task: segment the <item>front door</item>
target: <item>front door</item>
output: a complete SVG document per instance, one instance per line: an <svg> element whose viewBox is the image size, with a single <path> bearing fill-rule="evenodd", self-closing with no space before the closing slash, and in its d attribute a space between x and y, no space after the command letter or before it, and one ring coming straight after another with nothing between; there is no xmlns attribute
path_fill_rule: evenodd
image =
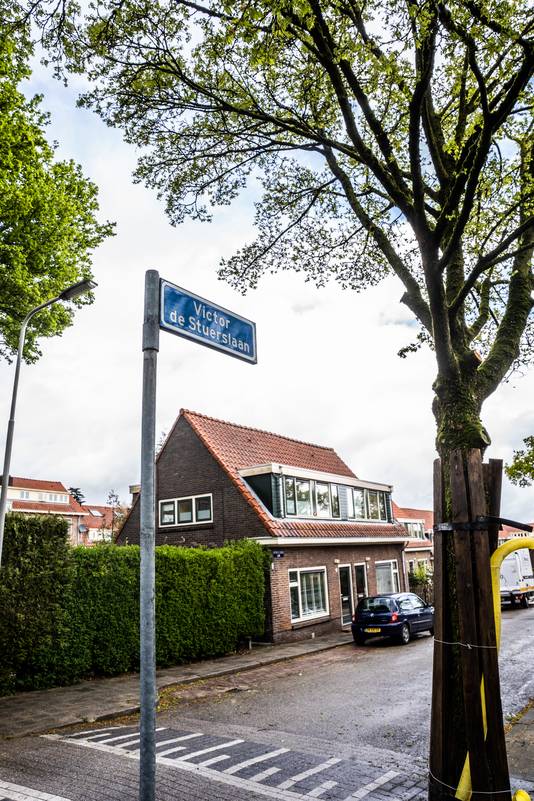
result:
<svg viewBox="0 0 534 801"><path fill-rule="evenodd" d="M351 572L350 566L340 566L339 569L340 594L341 602L341 611L342 625L347 625L351 623L353 611L352 595Z"/></svg>

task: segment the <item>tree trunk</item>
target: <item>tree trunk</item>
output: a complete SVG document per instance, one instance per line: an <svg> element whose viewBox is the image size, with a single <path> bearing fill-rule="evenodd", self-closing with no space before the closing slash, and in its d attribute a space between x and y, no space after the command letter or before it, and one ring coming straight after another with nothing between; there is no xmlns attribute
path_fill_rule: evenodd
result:
<svg viewBox="0 0 534 801"><path fill-rule="evenodd" d="M435 524L451 523L450 530L436 531L434 539L434 593L436 609L429 792L429 801L450 801L451 797L469 798L457 792L462 776L466 778L465 762L468 752L473 801L487 799L490 792L497 801L510 801L509 783L501 705L489 559L496 544L495 531L490 528L471 529L466 525L487 513L488 504L483 475L494 491L489 499L490 514L499 515L498 495L499 479L496 462L483 472L481 451L471 444L487 440L479 418L476 400L468 391L458 397L452 410L447 402L448 393L442 387L434 406L438 424L438 445L442 458L436 460L434 472L434 504ZM484 695L480 694L482 676L484 680Z"/></svg>

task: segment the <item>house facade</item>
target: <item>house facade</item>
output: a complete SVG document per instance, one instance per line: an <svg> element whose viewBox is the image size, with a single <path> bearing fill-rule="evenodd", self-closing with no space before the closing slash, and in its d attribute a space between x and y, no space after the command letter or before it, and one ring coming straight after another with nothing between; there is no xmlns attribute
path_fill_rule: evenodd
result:
<svg viewBox="0 0 534 801"><path fill-rule="evenodd" d="M219 420L182 409L156 461L156 544L219 547L228 541L251 537L271 550L272 560L267 589L267 635L274 641L299 639L350 626L353 611L360 596L408 589L402 551L407 540L406 530L392 519L391 485L360 480L332 449ZM139 501L137 495L117 540L120 544L139 542Z"/></svg>
<svg viewBox="0 0 534 801"><path fill-rule="evenodd" d="M107 542L111 542L113 538L114 516L115 510L112 506L90 505L84 503L82 507L84 514L80 521L80 531L84 545L92 546L98 543Z"/></svg>
<svg viewBox="0 0 534 801"><path fill-rule="evenodd" d="M57 481L50 481L10 476L7 491L7 510L24 514L44 514L59 515L67 521L69 541L72 545L84 544L84 534L81 528L81 522L86 513L82 507L69 493L63 484Z"/></svg>
<svg viewBox="0 0 534 801"><path fill-rule="evenodd" d="M405 549L405 560L408 573L413 573L416 568L423 567L429 572L433 572L433 512L429 510L400 507L394 501L392 504L394 517L398 523L402 524L410 538Z"/></svg>

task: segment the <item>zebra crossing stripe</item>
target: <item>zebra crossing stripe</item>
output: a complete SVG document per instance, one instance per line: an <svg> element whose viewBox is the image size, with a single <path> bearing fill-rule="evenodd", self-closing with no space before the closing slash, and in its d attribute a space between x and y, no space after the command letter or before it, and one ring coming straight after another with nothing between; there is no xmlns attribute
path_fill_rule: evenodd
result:
<svg viewBox="0 0 534 801"><path fill-rule="evenodd" d="M249 781L254 782L260 782L264 779L276 773L281 771L281 768L277 767L272 767L267 769L251 777L250 777Z"/></svg>
<svg viewBox="0 0 534 801"><path fill-rule="evenodd" d="M317 798L324 794L327 790L331 789L337 785L338 783L334 781L326 781L317 787L313 789L306 794L306 797Z"/></svg>
<svg viewBox="0 0 534 801"><path fill-rule="evenodd" d="M182 762L198 756L218 750L229 748L244 742L244 739L237 739L232 741L209 747L183 756L179 758L179 761Z"/></svg>
<svg viewBox="0 0 534 801"><path fill-rule="evenodd" d="M130 732L127 734L116 736L111 737L101 741L107 744L121 740L126 740L134 735L134 732ZM159 727L155 729L155 732L165 730L165 727ZM134 742L138 742L140 739L140 735L136 735ZM128 743L119 744L121 748Z"/></svg>
<svg viewBox="0 0 534 801"><path fill-rule="evenodd" d="M255 757L246 760L226 769L224 772L228 774L234 774L251 765L265 761L273 758L284 753L287 753L289 749L285 748L281 748L274 751Z"/></svg>
<svg viewBox="0 0 534 801"><path fill-rule="evenodd" d="M89 739L86 735L93 734L104 734L107 732L115 731L124 728L121 726L114 726L110 727L102 728L98 729L88 730L81 732L77 732L67 736L68 739Z"/></svg>
<svg viewBox="0 0 534 801"><path fill-rule="evenodd" d="M160 746L174 744L172 743L180 742L203 736L205 736L201 733L193 733L173 738L162 741L156 742L156 749Z"/></svg>
<svg viewBox="0 0 534 801"><path fill-rule="evenodd" d="M325 762L293 776L276 786L280 789L287 789L298 783L300 781L310 776L323 771L340 762L341 758L331 758Z"/></svg>
<svg viewBox="0 0 534 801"><path fill-rule="evenodd" d="M208 759L196 764L206 767L232 758L228 755L220 755Z"/></svg>
<svg viewBox="0 0 534 801"><path fill-rule="evenodd" d="M372 782L362 787L346 798L345 801L352 801L361 799L370 794L374 790L381 786L388 783L392 779L401 774L394 771L390 771Z"/></svg>

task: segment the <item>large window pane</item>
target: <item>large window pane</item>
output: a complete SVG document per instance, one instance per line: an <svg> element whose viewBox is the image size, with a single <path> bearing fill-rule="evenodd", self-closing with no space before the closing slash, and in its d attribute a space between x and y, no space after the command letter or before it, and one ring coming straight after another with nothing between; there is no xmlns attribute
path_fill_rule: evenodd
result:
<svg viewBox="0 0 534 801"><path fill-rule="evenodd" d="M192 499L184 499L178 501L178 522L181 523L192 522L193 517L192 512Z"/></svg>
<svg viewBox="0 0 534 801"><path fill-rule="evenodd" d="M312 513L310 491L310 482L297 480L296 485L297 514L300 516L311 516Z"/></svg>
<svg viewBox="0 0 534 801"><path fill-rule="evenodd" d="M289 515L296 515L295 487L295 480L292 478L285 478L285 487L286 509L286 513Z"/></svg>
<svg viewBox="0 0 534 801"><path fill-rule="evenodd" d="M332 516L339 518L340 516L340 507L339 500L338 489L337 485L330 485L331 494L332 510Z"/></svg>
<svg viewBox="0 0 534 801"><path fill-rule="evenodd" d="M321 570L317 572L304 572L300 574L300 582L302 609L302 615L307 616L326 612L324 581L324 574Z"/></svg>
<svg viewBox="0 0 534 801"><path fill-rule="evenodd" d="M175 523L175 505L173 500L169 502L164 502L160 504L160 525L171 525Z"/></svg>
<svg viewBox="0 0 534 801"><path fill-rule="evenodd" d="M353 519L355 516L355 512L354 497L352 488L346 488L347 500L348 510L347 514L349 519Z"/></svg>
<svg viewBox="0 0 534 801"><path fill-rule="evenodd" d="M378 497L378 493L375 491L367 490L368 510L368 515L369 519L380 519Z"/></svg>
<svg viewBox="0 0 534 801"><path fill-rule="evenodd" d="M378 492L379 507L380 515L380 519L387 520L386 503L385 492Z"/></svg>
<svg viewBox="0 0 534 801"><path fill-rule="evenodd" d="M317 516L322 517L331 517L329 485L317 482L316 485L316 494Z"/></svg>
<svg viewBox="0 0 534 801"><path fill-rule="evenodd" d="M358 519L364 519L367 517L365 509L365 504L364 489L354 489L353 492L355 512L355 517Z"/></svg>
<svg viewBox="0 0 534 801"><path fill-rule="evenodd" d="M203 496L195 499L195 505L196 521L207 521L211 520L212 516L211 505L211 496Z"/></svg>
<svg viewBox="0 0 534 801"><path fill-rule="evenodd" d="M392 565L391 561L386 563L376 564L376 575L377 593L391 593L397 591L397 589L394 585L393 576Z"/></svg>

